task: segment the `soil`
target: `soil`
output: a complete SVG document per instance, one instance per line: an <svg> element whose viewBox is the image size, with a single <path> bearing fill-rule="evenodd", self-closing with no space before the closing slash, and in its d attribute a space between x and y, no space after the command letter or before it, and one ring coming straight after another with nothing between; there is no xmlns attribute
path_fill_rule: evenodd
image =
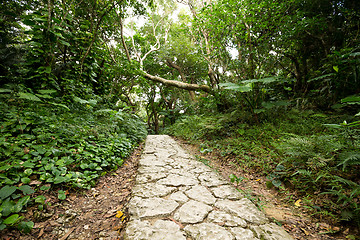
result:
<svg viewBox="0 0 360 240"><path fill-rule="evenodd" d="M67 192L67 199L60 202L54 192L45 195L49 204L45 210L41 211L31 207L24 216L29 219L34 219L35 225L30 234L22 234L15 230L6 230L1 233L0 238L8 240L17 239L23 240L42 239L106 239L110 240L123 239L124 230L128 219L127 206L136 177L139 159L142 151L141 145L125 162L117 171L107 174L99 179L95 187L87 191ZM214 152L206 154L201 154L198 146L190 144L178 139L179 144L190 153L203 159L227 180L230 174L245 177L240 183L233 183L238 189L242 191L260 207L270 219L284 227L294 239L324 240L333 239L351 239L346 237L350 230L340 226L334 226L325 221L313 218L304 208L289 204L284 200L285 196L274 189L266 188L266 179L258 174L240 169L228 159L226 161ZM336 235L328 234L335 231Z"/></svg>

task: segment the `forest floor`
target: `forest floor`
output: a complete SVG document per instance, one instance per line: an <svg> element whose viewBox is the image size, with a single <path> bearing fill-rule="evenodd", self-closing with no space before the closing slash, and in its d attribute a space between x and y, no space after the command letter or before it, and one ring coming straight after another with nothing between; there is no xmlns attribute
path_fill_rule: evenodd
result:
<svg viewBox="0 0 360 240"><path fill-rule="evenodd" d="M128 219L126 207L130 198L131 192L137 172L138 162L142 149L141 145L124 163L117 171L107 174L99 179L97 185L88 191L68 192L66 200L59 202L55 193L49 193L46 197L49 204L46 210L41 212L31 208L24 216L32 220L35 215L35 225L30 234L21 234L15 230L4 230L0 237L7 240L18 239L22 240L39 239L57 239L61 240L72 239L123 239L124 230ZM244 177L240 183L233 183L238 189L242 191L255 203L260 206L267 216L275 222L282 225L294 239L326 240L331 239L347 239L348 229L336 235L328 233L338 231L340 226L333 226L327 222L312 218L308 212L298 206L288 204L283 198L287 197L275 190L266 188L266 179L255 172L245 172L234 165L229 160L225 161L215 153L201 154L198 146L189 144L184 141L178 140L184 149L217 171L227 180L231 174Z"/></svg>

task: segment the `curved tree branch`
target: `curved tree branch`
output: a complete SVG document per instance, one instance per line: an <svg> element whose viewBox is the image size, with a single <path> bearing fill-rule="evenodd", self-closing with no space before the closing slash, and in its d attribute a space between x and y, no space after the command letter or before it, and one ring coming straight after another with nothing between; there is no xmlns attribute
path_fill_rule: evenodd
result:
<svg viewBox="0 0 360 240"><path fill-rule="evenodd" d="M212 93L214 91L209 86L205 85L191 84L178 81L174 80L169 80L156 76L154 76L145 72L142 73L143 77L152 81L161 83L168 86L171 86L187 90L191 90L193 91L200 90L208 93Z"/></svg>

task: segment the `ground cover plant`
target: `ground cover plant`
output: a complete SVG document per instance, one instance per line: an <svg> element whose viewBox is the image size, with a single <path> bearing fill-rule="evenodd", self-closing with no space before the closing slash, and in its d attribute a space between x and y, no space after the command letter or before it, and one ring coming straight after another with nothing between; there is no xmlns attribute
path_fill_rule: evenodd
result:
<svg viewBox="0 0 360 240"><path fill-rule="evenodd" d="M124 111L105 108L106 106L82 99L76 98L72 106L66 106L62 104L50 103L39 100L47 94L47 99L55 100L56 91L42 91L42 94L35 94L28 92L17 92L11 89L1 89L0 127L0 230L9 227L16 227L25 232L29 232L35 223L30 219L23 219L22 214L30 205L37 205L39 210L46 208L47 200L43 195L44 192L52 191L62 200L66 198L66 191L70 189L88 189L96 184L96 180L110 171L116 169L122 165L125 159L137 145L147 134L144 122L136 116Z"/></svg>

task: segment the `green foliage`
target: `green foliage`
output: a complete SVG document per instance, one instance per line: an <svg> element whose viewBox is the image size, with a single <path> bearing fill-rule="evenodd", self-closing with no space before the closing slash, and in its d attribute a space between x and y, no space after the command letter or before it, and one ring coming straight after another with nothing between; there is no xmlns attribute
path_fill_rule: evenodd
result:
<svg viewBox="0 0 360 240"><path fill-rule="evenodd" d="M36 204L41 210L45 203L45 198L40 194L51 189L58 190L58 199L63 200L67 197L63 188L79 188L88 189L96 183L96 179L105 173L122 165L124 160L132 150L147 134L143 121L136 116L120 110L104 109L94 100L81 100L75 101L72 108L68 107L61 103L49 104L48 100L54 101L50 90L43 90L35 94L27 92L14 93L7 91L1 95L0 118L0 202L1 216L0 220L1 228L14 227L28 233L34 224L23 219L21 212L25 211L28 205Z"/></svg>

